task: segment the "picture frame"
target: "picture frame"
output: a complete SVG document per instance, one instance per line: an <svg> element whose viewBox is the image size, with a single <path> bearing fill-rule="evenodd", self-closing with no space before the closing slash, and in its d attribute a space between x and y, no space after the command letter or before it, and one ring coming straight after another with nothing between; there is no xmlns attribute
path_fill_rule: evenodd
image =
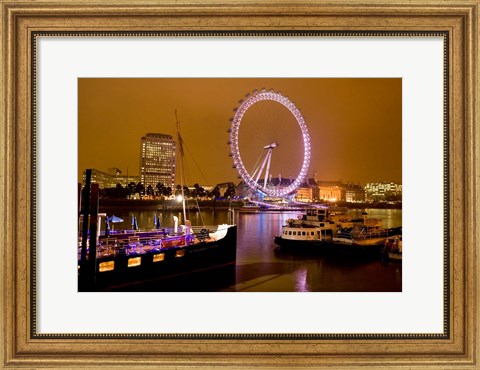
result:
<svg viewBox="0 0 480 370"><path fill-rule="evenodd" d="M446 1L438 4L419 1L373 1L365 4L354 1L331 3L326 1L294 2L285 1L245 2L225 1L149 2L139 1L129 2L109 1L98 3L74 1L2 1L2 24L2 45L1 166L2 182L0 222L4 244L0 268L3 279L1 320L2 344L2 367L32 367L36 368L118 366L133 368L289 368L356 367L399 368L479 368L479 282L478 243L480 232L477 215L480 208L478 175L480 127L478 117L478 33L479 1ZM448 277L445 281L446 303L445 334L428 336L416 333L400 336L355 334L343 335L248 334L243 336L225 334L198 334L147 336L141 334L113 335L106 333L90 337L75 334L45 335L36 333L36 291L32 284L35 279L36 255L31 247L36 245L36 235L32 231L36 221L35 205L37 201L34 180L36 138L34 134L37 92L34 88L35 36L41 33L71 35L78 33L110 36L127 33L142 35L151 32L177 32L187 36L202 32L217 34L246 31L284 34L299 31L342 32L345 36L372 33L383 35L390 32L428 34L434 32L446 34L447 44L445 53L448 63L445 77L449 86L444 102L448 129L447 188L449 216L445 226L449 244L445 267Z"/></svg>

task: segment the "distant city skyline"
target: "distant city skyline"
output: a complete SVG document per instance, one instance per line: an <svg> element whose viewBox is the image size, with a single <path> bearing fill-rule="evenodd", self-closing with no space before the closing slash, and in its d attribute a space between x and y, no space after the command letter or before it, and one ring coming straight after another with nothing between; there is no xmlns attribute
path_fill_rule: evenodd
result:
<svg viewBox="0 0 480 370"><path fill-rule="evenodd" d="M340 180L346 183L360 183L390 181L402 183L402 84L400 78L301 78L271 78L265 79L251 78L194 78L124 79L80 78L78 88L78 174L80 182L85 168L92 168L106 172L111 167L119 168L124 175L138 176L140 159L139 146L141 138L148 132L176 136L175 110L177 110L186 149L189 177L186 182L210 185L226 182L239 183L238 175L229 154L229 118L234 116L233 108L239 105L238 101L256 89L271 88L288 96L301 111L310 131L312 152L311 162L307 177L313 177L315 172L319 180ZM268 135L255 128L249 129L247 124L241 128L248 144L260 135ZM284 138L295 140L296 127L289 122L279 128ZM289 177L288 163L283 160L272 173L275 178L279 174ZM285 150L285 141L278 147Z"/></svg>

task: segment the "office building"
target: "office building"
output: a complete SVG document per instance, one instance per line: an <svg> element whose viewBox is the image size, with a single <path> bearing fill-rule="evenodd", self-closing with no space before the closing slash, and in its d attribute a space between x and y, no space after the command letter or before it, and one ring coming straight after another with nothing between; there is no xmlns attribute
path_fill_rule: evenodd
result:
<svg viewBox="0 0 480 370"><path fill-rule="evenodd" d="M154 189L158 183L162 183L166 187L174 188L175 179L176 151L176 144L171 135L155 133L148 133L141 138L140 169L140 180L146 189L150 184Z"/></svg>
<svg viewBox="0 0 480 370"><path fill-rule="evenodd" d="M91 176L91 183L97 183L101 189L115 188L119 183L122 187L126 187L132 182L136 184L140 181L139 176L128 176L122 175L121 171L117 169L114 173L109 169L107 173L100 171L96 169L92 169ZM84 171L82 179L82 186L85 186L86 178L86 172Z"/></svg>
<svg viewBox="0 0 480 370"><path fill-rule="evenodd" d="M402 184L391 182L378 182L374 183L367 183L365 186L365 193L367 200L372 201L379 201L386 200L401 199L402 191Z"/></svg>

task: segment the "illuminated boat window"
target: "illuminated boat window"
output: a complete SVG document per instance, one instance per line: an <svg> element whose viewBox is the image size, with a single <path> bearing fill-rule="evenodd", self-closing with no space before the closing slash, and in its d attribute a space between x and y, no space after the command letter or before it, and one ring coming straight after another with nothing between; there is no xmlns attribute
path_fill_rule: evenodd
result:
<svg viewBox="0 0 480 370"><path fill-rule="evenodd" d="M165 254L164 253L161 253L153 255L153 262L159 262L164 260L165 256Z"/></svg>
<svg viewBox="0 0 480 370"><path fill-rule="evenodd" d="M109 261L105 262L101 262L99 265L99 272L103 272L110 271L114 270L114 261Z"/></svg>
<svg viewBox="0 0 480 370"><path fill-rule="evenodd" d="M135 257L133 258L129 258L128 261L128 267L133 267L141 265L141 257Z"/></svg>
<svg viewBox="0 0 480 370"><path fill-rule="evenodd" d="M175 255L175 257L180 258L178 257L183 257L185 255L185 251L183 248L182 250L178 250Z"/></svg>

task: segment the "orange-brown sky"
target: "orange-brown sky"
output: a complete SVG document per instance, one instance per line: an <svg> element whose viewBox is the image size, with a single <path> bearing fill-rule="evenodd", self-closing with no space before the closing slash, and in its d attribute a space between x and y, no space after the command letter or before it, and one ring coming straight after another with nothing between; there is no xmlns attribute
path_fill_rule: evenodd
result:
<svg viewBox="0 0 480 370"><path fill-rule="evenodd" d="M319 180L337 180L363 184L378 181L402 182L402 81L398 78L174 78L139 79L135 78L80 78L78 82L78 170L79 180L85 168L94 168L106 172L108 168L115 167L130 175L139 175L140 138L147 132L176 135L175 108L181 125L182 135L187 147L188 182L209 185L230 181L238 182L227 142L229 138L227 130L230 126L229 118L234 116L233 108L239 105L238 101L255 89L270 88L289 97L301 111L310 131L312 156L309 173L310 178L315 171ZM266 152L261 146L277 141L280 146L272 152L272 175L293 176L301 160L301 150L298 146L299 129L289 112L277 103L263 106L257 102L247 113L240 127L240 152L246 159Z"/></svg>

